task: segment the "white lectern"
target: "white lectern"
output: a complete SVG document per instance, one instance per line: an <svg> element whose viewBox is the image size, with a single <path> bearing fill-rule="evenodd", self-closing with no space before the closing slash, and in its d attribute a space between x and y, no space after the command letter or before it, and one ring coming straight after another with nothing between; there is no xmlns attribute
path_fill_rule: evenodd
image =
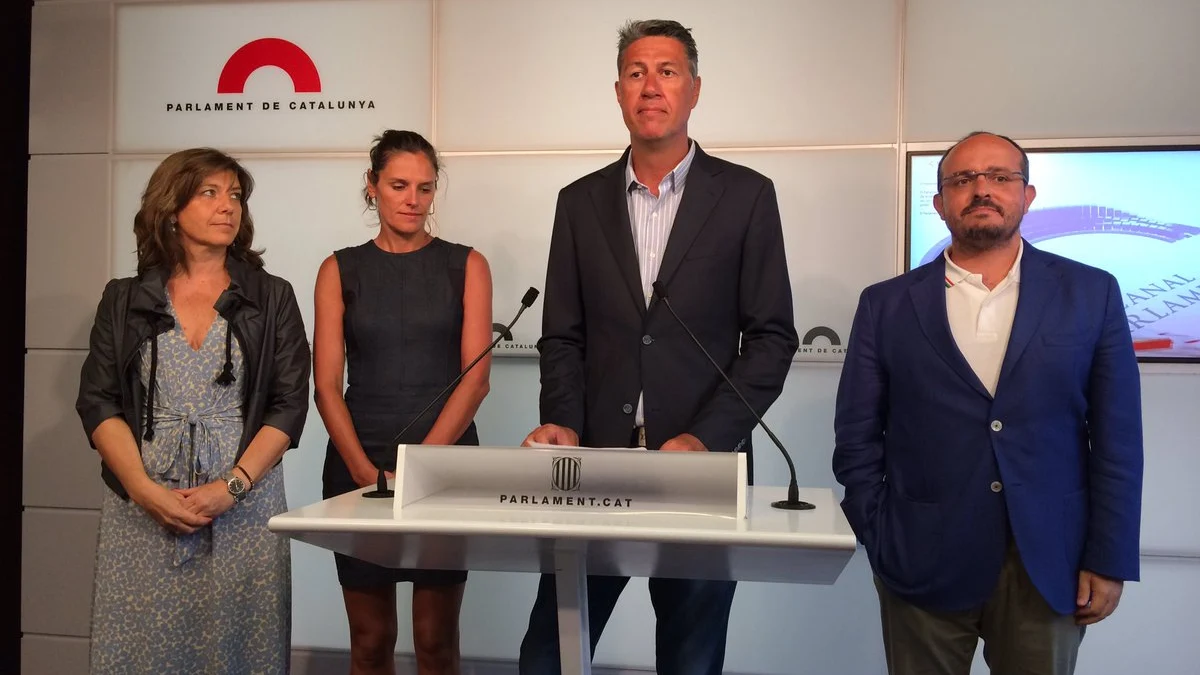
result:
<svg viewBox="0 0 1200 675"><path fill-rule="evenodd" d="M802 489L800 497L817 507L809 511L776 511L769 504L786 496L786 487L746 487L745 456L739 453L669 453L643 450L559 448L502 448L412 445L399 447L393 499L366 499L363 489L276 516L269 521L269 529L304 542L389 567L554 573L557 584L559 631L564 674L591 673L586 588L587 574L822 584L833 584L855 551L856 539L830 489Z"/></svg>

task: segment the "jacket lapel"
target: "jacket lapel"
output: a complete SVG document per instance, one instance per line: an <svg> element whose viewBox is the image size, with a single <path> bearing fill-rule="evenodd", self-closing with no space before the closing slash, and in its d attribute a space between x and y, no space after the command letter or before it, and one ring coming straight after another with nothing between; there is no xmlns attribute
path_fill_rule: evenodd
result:
<svg viewBox="0 0 1200 675"><path fill-rule="evenodd" d="M144 341L150 337L171 329L174 324L167 309L166 276L160 269L151 269L139 276L134 284L129 301L129 313L139 318L127 321L124 331L121 359L122 372L126 372L139 352Z"/></svg>
<svg viewBox="0 0 1200 675"><path fill-rule="evenodd" d="M991 395L965 359L955 342L949 327L946 300L946 292L944 276L944 260L940 257L920 268L924 275L908 289L922 331L940 357L946 362L949 367L974 389L983 396L991 399Z"/></svg>
<svg viewBox="0 0 1200 675"><path fill-rule="evenodd" d="M697 145L696 152L686 176L685 191L669 235L658 277L669 287L670 281L693 243L706 224L724 189L724 184L719 179L720 166Z"/></svg>
<svg viewBox="0 0 1200 675"><path fill-rule="evenodd" d="M629 294L640 315L645 315L646 307L629 216L625 179L625 168L630 152L627 148L621 159L601 171L603 179L592 190L592 199L600 225Z"/></svg>
<svg viewBox="0 0 1200 675"><path fill-rule="evenodd" d="M1047 307L1059 292L1058 276L1049 265L1050 259L1024 241L1018 300L1009 341L1002 365L997 386L998 393L1005 380L1010 376L1016 364L1030 343L1045 316Z"/></svg>
<svg viewBox="0 0 1200 675"><path fill-rule="evenodd" d="M249 264L229 256L226 262L226 268L230 276L230 285L218 298L214 307L221 316L231 323L235 321L247 322L256 319L260 313L258 305L252 298L247 285L253 283L249 277L251 272Z"/></svg>

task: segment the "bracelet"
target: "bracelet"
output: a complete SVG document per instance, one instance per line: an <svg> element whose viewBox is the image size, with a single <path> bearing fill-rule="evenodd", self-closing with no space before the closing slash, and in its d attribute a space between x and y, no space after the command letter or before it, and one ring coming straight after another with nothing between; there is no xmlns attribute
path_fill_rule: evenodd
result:
<svg viewBox="0 0 1200 675"><path fill-rule="evenodd" d="M249 473L241 466L235 464L234 469L241 471L246 478L249 484L248 491L254 488L255 481L251 477Z"/></svg>

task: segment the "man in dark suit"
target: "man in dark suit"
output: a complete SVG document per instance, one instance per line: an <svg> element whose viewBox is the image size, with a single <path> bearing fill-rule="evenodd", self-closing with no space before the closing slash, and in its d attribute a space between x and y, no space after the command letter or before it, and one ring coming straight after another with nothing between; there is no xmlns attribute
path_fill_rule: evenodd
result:
<svg viewBox="0 0 1200 675"><path fill-rule="evenodd" d="M866 550L876 578L889 673L967 675L980 636L992 673L1071 674L1086 625L1105 619L1117 606L1125 580L1137 580L1143 459L1138 370L1117 281L1109 273L1033 248L1019 236L1020 221L1035 197L1025 152L1009 138L977 131L950 148L938 168L939 190L932 203L951 231L951 244L940 258L899 277L869 287L862 293L837 394L833 470L845 489L843 511Z"/></svg>
<svg viewBox="0 0 1200 675"><path fill-rule="evenodd" d="M651 290L656 279L665 285L672 305L761 415L780 393L798 342L793 322L791 295L776 197L772 181L746 168L707 155L687 135L687 122L700 92L695 43L689 31L675 21L641 21L629 23L620 31L616 93L632 141L622 159L565 187L559 194L548 263L541 354L541 424L526 442L603 447L644 447L666 451L747 451L755 420ZM734 582L653 578L648 583L656 615L657 672L671 675L721 673ZM544 574L521 648L520 672L525 675L560 672L554 577ZM593 649L628 578L588 577L589 622Z"/></svg>

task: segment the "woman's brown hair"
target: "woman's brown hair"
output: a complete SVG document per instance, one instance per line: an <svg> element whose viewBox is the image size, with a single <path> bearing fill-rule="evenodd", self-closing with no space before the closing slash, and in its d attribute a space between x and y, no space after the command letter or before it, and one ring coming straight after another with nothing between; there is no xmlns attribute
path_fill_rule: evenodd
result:
<svg viewBox="0 0 1200 675"><path fill-rule="evenodd" d="M241 219L238 233L228 249L228 255L261 269L264 265L260 251L252 250L254 227L248 204L254 183L250 173L230 156L212 148L194 148L177 152L167 157L154 171L142 196L141 207L134 219L134 231L137 248L137 272L139 276L154 268L163 268L169 275L178 267L186 264L184 253L175 224L175 217L193 198L205 179L215 173L228 171L234 173L241 188Z"/></svg>

